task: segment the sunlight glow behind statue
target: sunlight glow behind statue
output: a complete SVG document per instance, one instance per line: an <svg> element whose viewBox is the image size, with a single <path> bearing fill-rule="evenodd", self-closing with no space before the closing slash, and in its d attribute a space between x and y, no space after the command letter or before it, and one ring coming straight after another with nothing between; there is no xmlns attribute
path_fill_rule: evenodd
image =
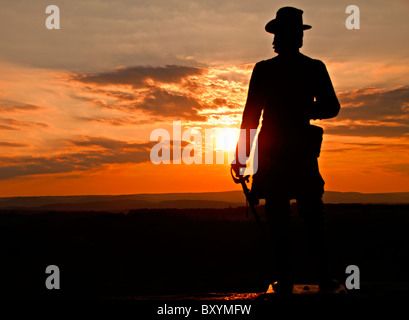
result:
<svg viewBox="0 0 409 320"><path fill-rule="evenodd" d="M204 140L202 133L201 128L189 128L182 132L182 126L181 121L173 121L172 140L167 129L160 128L153 130L150 136L150 141L159 141L152 148L150 152L150 159L153 164L181 164L183 160L183 164L222 164L229 165L236 162L235 156L236 146L239 136L244 135L240 141L245 141L245 130L234 128L219 128L205 129ZM238 145L238 157L241 163L247 163L247 167L242 170L247 174L253 174L257 172L258 164L258 145L256 137L258 132L257 129L250 130L250 141L255 141L251 151L248 157L245 143Z"/></svg>

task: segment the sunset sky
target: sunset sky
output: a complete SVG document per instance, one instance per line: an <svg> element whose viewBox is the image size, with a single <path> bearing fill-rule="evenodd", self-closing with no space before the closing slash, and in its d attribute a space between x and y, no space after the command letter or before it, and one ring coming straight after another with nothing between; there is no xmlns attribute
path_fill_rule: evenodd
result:
<svg viewBox="0 0 409 320"><path fill-rule="evenodd" d="M199 192L239 190L230 177L229 165L213 164L152 164L149 157L150 149L156 142L149 142L153 129L163 128L172 133L172 121L181 121L184 128L194 128L200 132L210 128L239 128L252 68L256 62L273 57L272 36L264 31L265 24L274 17L280 7L290 5L304 10L304 22L313 28L305 32L302 53L323 61L327 66L342 108L338 118L314 123L325 129L323 148L319 161L327 190L367 192L409 192L409 0L336 1L318 0L294 1L237 0L233 1L123 0L28 1L2 0L0 14L0 196L157 193L170 192ZM45 8L51 4L60 6L61 30L47 30ZM349 30L345 27L346 7L352 3L360 8L360 30Z"/></svg>

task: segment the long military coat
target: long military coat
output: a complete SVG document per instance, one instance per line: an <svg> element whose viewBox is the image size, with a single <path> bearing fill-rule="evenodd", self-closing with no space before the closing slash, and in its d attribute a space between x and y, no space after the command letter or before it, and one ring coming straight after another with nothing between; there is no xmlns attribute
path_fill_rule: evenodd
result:
<svg viewBox="0 0 409 320"><path fill-rule="evenodd" d="M255 65L250 82L247 100L243 114L241 129L254 129L258 127L261 115L262 119L261 128L258 139L258 171L253 175L252 194L260 199L278 194L287 196L291 199L303 194L313 194L322 195L324 191L324 181L319 172L317 158L319 154L322 135L322 128L310 125L310 119L321 119L332 118L338 114L340 106L324 63L318 60L312 59L300 53L289 56L279 55L271 59L259 62Z"/></svg>

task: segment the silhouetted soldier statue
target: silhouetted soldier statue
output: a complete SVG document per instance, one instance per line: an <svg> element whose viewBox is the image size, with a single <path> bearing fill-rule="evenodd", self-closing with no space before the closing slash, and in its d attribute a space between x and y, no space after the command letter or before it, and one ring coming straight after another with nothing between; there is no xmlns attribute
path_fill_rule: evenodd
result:
<svg viewBox="0 0 409 320"><path fill-rule="evenodd" d="M340 284L328 276L327 252L324 235L324 215L322 197L324 190L324 182L319 172L317 159L319 155L322 139L322 131L320 127L310 125L310 119L325 119L334 117L338 114L340 106L324 63L301 54L299 50L303 44L303 31L312 27L303 24L302 15L303 11L292 7L285 7L278 10L276 17L265 26L267 32L274 34L273 50L279 55L271 59L259 62L255 65L250 82L247 100L243 114L241 129L257 129L262 114L262 125L258 139L258 169L253 178L251 194L254 199L266 199L265 207L267 219L273 239L275 261L277 261L279 274L274 290L284 293L292 291L290 241L288 228L290 217L290 199L296 199L299 213L308 228L310 244L317 271L318 281L321 290L333 290ZM243 164L236 163L233 168L237 175ZM250 148L250 139L246 139L248 156Z"/></svg>

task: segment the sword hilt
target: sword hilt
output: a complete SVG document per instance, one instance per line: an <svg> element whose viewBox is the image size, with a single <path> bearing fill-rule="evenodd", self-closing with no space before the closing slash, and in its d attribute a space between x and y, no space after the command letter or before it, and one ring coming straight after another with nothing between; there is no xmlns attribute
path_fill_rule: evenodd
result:
<svg viewBox="0 0 409 320"><path fill-rule="evenodd" d="M233 181L237 184L244 182L249 182L250 175L243 176L239 175L237 175L235 171L234 172L233 167L230 168L231 175L233 179Z"/></svg>

